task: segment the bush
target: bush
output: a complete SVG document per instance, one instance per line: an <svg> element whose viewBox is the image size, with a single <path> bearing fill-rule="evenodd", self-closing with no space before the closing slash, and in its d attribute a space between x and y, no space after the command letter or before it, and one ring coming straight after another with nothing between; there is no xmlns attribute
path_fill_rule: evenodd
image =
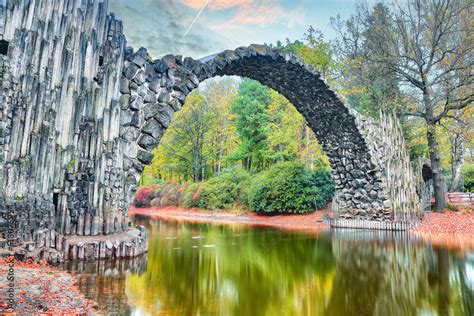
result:
<svg viewBox="0 0 474 316"><path fill-rule="evenodd" d="M459 204L457 204L447 203L447 207L446 208L451 211L457 212L463 209L463 205Z"/></svg>
<svg viewBox="0 0 474 316"><path fill-rule="evenodd" d="M179 185L174 183L166 183L163 187L160 193L160 205L158 206L177 206L179 205L180 197Z"/></svg>
<svg viewBox="0 0 474 316"><path fill-rule="evenodd" d="M249 200L249 208L255 211L272 213L276 212L281 213L302 213L309 212L313 210L317 201L318 193L319 192L315 184L315 179L311 173L305 167L297 163L285 162L274 165L254 178L251 185L248 196Z"/></svg>
<svg viewBox="0 0 474 316"><path fill-rule="evenodd" d="M239 195L240 207L248 209L250 209L249 205L250 193L254 182L258 176L259 175L257 175L252 178L250 178L242 182Z"/></svg>
<svg viewBox="0 0 474 316"><path fill-rule="evenodd" d="M228 209L238 203L240 199L241 184L245 181L250 178L249 174L242 169L236 168L224 170L222 174L203 183L200 196L199 207L212 210L219 209Z"/></svg>
<svg viewBox="0 0 474 316"><path fill-rule="evenodd" d="M181 184L178 189L178 193L179 197L177 203L178 206L183 206L184 204L184 196L190 184L188 183L183 183L185 184Z"/></svg>
<svg viewBox="0 0 474 316"><path fill-rule="evenodd" d="M148 186L140 187L137 192L136 195L134 202L134 206L141 207L143 207L150 206L150 202L155 198L158 190L159 190L159 186L157 185L150 185Z"/></svg>
<svg viewBox="0 0 474 316"><path fill-rule="evenodd" d="M463 168L462 173L464 185L464 191L467 192L474 192L474 165L467 165Z"/></svg>
<svg viewBox="0 0 474 316"><path fill-rule="evenodd" d="M161 185L152 185L140 187L137 193L134 201L134 205L138 207L157 206L176 206L180 205L182 197L181 196L181 188L179 184L173 183L166 183Z"/></svg>
<svg viewBox="0 0 474 316"><path fill-rule="evenodd" d="M287 162L277 164L251 178L247 172L240 168L225 169L222 174L205 182L180 185L175 183L167 183L142 187L138 191L133 205L140 207L155 206L183 206L187 208L198 208L214 210L219 209L228 209L237 205L241 207L247 206L250 210L262 212L297 213L303 213L322 208L331 201L334 194L334 184L329 171L319 170L312 172L300 164Z"/></svg>
<svg viewBox="0 0 474 316"><path fill-rule="evenodd" d="M161 204L160 198L153 198L150 202L150 206L160 206Z"/></svg>
<svg viewBox="0 0 474 316"><path fill-rule="evenodd" d="M200 197L200 188L201 184L199 183L193 183L188 185L184 192L183 197L183 206L186 208L192 208L199 207Z"/></svg>
<svg viewBox="0 0 474 316"><path fill-rule="evenodd" d="M318 210L323 208L331 201L334 196L335 192L335 185L330 171L322 169L318 169L312 173L311 179L312 183L317 189L317 193L314 206Z"/></svg>

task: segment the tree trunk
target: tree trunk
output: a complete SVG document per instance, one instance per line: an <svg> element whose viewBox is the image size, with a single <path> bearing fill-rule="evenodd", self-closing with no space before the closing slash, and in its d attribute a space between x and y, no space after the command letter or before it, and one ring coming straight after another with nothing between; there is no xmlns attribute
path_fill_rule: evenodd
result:
<svg viewBox="0 0 474 316"><path fill-rule="evenodd" d="M225 139L223 136L223 138L220 142L220 144L218 152L218 160L217 171L217 175L220 175L221 172L222 160L224 154L225 146Z"/></svg>
<svg viewBox="0 0 474 316"><path fill-rule="evenodd" d="M307 125L305 128L305 131L306 151L305 164L306 168L309 168L309 151L310 133L310 129Z"/></svg>
<svg viewBox="0 0 474 316"><path fill-rule="evenodd" d="M433 179L433 183L435 199L435 211L441 211L446 208L445 191L445 186L444 179L443 175L441 171L441 162L438 148L438 144L436 138L436 126L433 124L428 124L427 131L427 135L431 166Z"/></svg>
<svg viewBox="0 0 474 316"><path fill-rule="evenodd" d="M296 137L297 145L298 148L297 148L299 160L300 163L303 164L305 158L303 154L302 143L301 141L303 132L302 130L299 130L297 133Z"/></svg>
<svg viewBox="0 0 474 316"><path fill-rule="evenodd" d="M436 135L436 122L433 122L433 108L429 88L426 84L426 76L422 73L421 75L425 84L423 91L423 101L426 112L425 120L427 124L427 136L431 167L435 200L435 211L441 211L446 208L445 192L446 188L441 168L441 162Z"/></svg>
<svg viewBox="0 0 474 316"><path fill-rule="evenodd" d="M196 142L194 145L193 151L194 155L193 168L193 180L195 183L201 181L199 180L200 174L199 153L199 142L197 139Z"/></svg>
<svg viewBox="0 0 474 316"><path fill-rule="evenodd" d="M452 175L452 179L449 191L454 192L459 190L459 185L461 177L461 169L463 164L464 154L464 140L462 134L455 133L453 136L452 146L451 159L452 157L451 165Z"/></svg>

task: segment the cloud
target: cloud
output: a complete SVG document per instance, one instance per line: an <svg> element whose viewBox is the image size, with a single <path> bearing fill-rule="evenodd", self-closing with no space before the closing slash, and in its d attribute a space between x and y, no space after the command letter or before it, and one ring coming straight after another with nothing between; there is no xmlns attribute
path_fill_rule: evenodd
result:
<svg viewBox="0 0 474 316"><path fill-rule="evenodd" d="M238 28L245 25L264 27L276 23L280 23L292 29L295 25L303 25L307 14L304 8L300 6L293 10L289 10L283 7L280 0L221 0L210 0L208 8L216 10L223 10L232 8L234 13L230 19L224 22L210 24L210 28L217 31L232 28ZM201 0L194 0L192 4L187 3L190 7L201 4Z"/></svg>
<svg viewBox="0 0 474 316"><path fill-rule="evenodd" d="M225 49L248 45L252 43L271 41L276 38L283 38L288 37L288 30L304 24L306 13L305 8L297 7L282 0L209 0L208 5L190 31L183 39L183 35L207 0L109 0L109 11L115 13L117 18L123 21L124 29L128 45L137 49L142 46L147 48L152 58L159 58L166 54L178 54L198 58L219 52Z"/></svg>
<svg viewBox="0 0 474 316"><path fill-rule="evenodd" d="M210 0L208 6L209 9L212 10L219 11L239 6L244 5L248 5L255 1L251 0ZM198 10L202 8L206 1L207 0L178 0L180 3L188 7L193 9Z"/></svg>
<svg viewBox="0 0 474 316"><path fill-rule="evenodd" d="M134 0L132 5L131 1L123 0L114 0L109 3L109 11L115 13L117 19L122 20L127 41L127 45L134 47L135 50L141 47L145 47L153 58L158 58L166 54L181 54L185 56L198 57L206 56L221 50L225 46L222 37L210 30L199 29L187 35L183 40L182 36L194 17L192 14L189 14L189 8L185 7L174 1L164 0Z"/></svg>
<svg viewBox="0 0 474 316"><path fill-rule="evenodd" d="M248 24L264 26L269 24L277 20L284 14L284 10L280 6L271 4L271 1L263 1L253 5L248 5L242 6L235 16L231 22L237 24Z"/></svg>
<svg viewBox="0 0 474 316"><path fill-rule="evenodd" d="M289 28L293 28L294 26L301 25L305 25L307 24L306 20L307 12L303 7L298 7L295 9L290 11L285 15L286 21L286 26Z"/></svg>

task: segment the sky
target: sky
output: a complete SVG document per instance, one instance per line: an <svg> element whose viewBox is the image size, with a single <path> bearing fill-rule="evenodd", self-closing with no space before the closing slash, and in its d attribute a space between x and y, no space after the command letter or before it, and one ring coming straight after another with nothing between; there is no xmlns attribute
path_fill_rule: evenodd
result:
<svg viewBox="0 0 474 316"><path fill-rule="evenodd" d="M347 17L355 11L357 0L172 0L109 0L109 12L115 13L116 18L123 21L124 31L127 38L127 44L135 49L146 47L151 57L157 59L167 54L173 54L200 58L229 49L234 49L240 46L247 46L251 44L276 43L277 39L283 42L288 38L293 41L302 39L303 35L310 25L322 31L327 40L334 38L335 33L330 24L330 17L339 14L343 17Z"/></svg>

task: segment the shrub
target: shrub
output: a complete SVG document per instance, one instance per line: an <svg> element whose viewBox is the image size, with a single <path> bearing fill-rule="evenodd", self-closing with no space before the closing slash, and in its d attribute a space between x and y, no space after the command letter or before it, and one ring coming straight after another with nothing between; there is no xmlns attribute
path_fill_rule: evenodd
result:
<svg viewBox="0 0 474 316"><path fill-rule="evenodd" d="M145 186L140 188L137 193L134 201L134 205L139 207L154 206L179 206L183 204L184 196L189 186L188 184L180 185L176 183L166 183L159 185L153 185Z"/></svg>
<svg viewBox="0 0 474 316"><path fill-rule="evenodd" d="M451 211L458 212L462 207L462 205L456 204L448 203L446 208Z"/></svg>
<svg viewBox="0 0 474 316"><path fill-rule="evenodd" d="M331 201L334 196L335 192L335 185L330 171L322 169L318 169L312 173L311 180L313 185L317 188L317 192L314 206L317 209L321 209L325 207Z"/></svg>
<svg viewBox="0 0 474 316"><path fill-rule="evenodd" d="M184 196L190 184L188 183L184 183L179 186L178 191L179 197L177 205L180 206L184 206Z"/></svg>
<svg viewBox="0 0 474 316"><path fill-rule="evenodd" d="M282 213L286 212L291 213L305 213L313 210L317 200L318 190L315 185L315 181L313 175L305 167L297 163L286 162L276 164L258 175L252 182L249 192L249 208L255 211L272 213L277 212Z"/></svg>
<svg viewBox="0 0 474 316"><path fill-rule="evenodd" d="M240 201L240 196L241 184L250 177L249 174L242 169L238 168L233 168L224 170L222 174L203 183L200 198L199 207L212 210L219 209L228 209Z"/></svg>
<svg viewBox="0 0 474 316"><path fill-rule="evenodd" d="M184 192L183 197L183 206L187 208L192 208L199 207L200 195L200 188L201 184L199 183L193 183L189 185L188 185Z"/></svg>
<svg viewBox="0 0 474 316"><path fill-rule="evenodd" d="M469 192L474 192L474 165L467 165L463 168L462 173L464 185L464 191Z"/></svg>
<svg viewBox="0 0 474 316"><path fill-rule="evenodd" d="M145 207L150 205L151 200L155 198L156 196L156 192L159 188L159 186L157 185L152 185L148 186L140 187L137 192L136 195L134 202L134 206L141 207Z"/></svg>
<svg viewBox="0 0 474 316"><path fill-rule="evenodd" d="M153 198L150 202L150 206L161 206L161 202L160 200L162 199L158 198Z"/></svg>
<svg viewBox="0 0 474 316"><path fill-rule="evenodd" d="M250 209L249 206L250 191L251 191L253 184L253 183L259 175L257 175L252 178L250 178L242 182L239 194L239 203L242 208L245 208Z"/></svg>
<svg viewBox="0 0 474 316"><path fill-rule="evenodd" d="M174 183L166 183L161 191L160 198L160 206L178 206L179 204L180 196L179 185Z"/></svg>

